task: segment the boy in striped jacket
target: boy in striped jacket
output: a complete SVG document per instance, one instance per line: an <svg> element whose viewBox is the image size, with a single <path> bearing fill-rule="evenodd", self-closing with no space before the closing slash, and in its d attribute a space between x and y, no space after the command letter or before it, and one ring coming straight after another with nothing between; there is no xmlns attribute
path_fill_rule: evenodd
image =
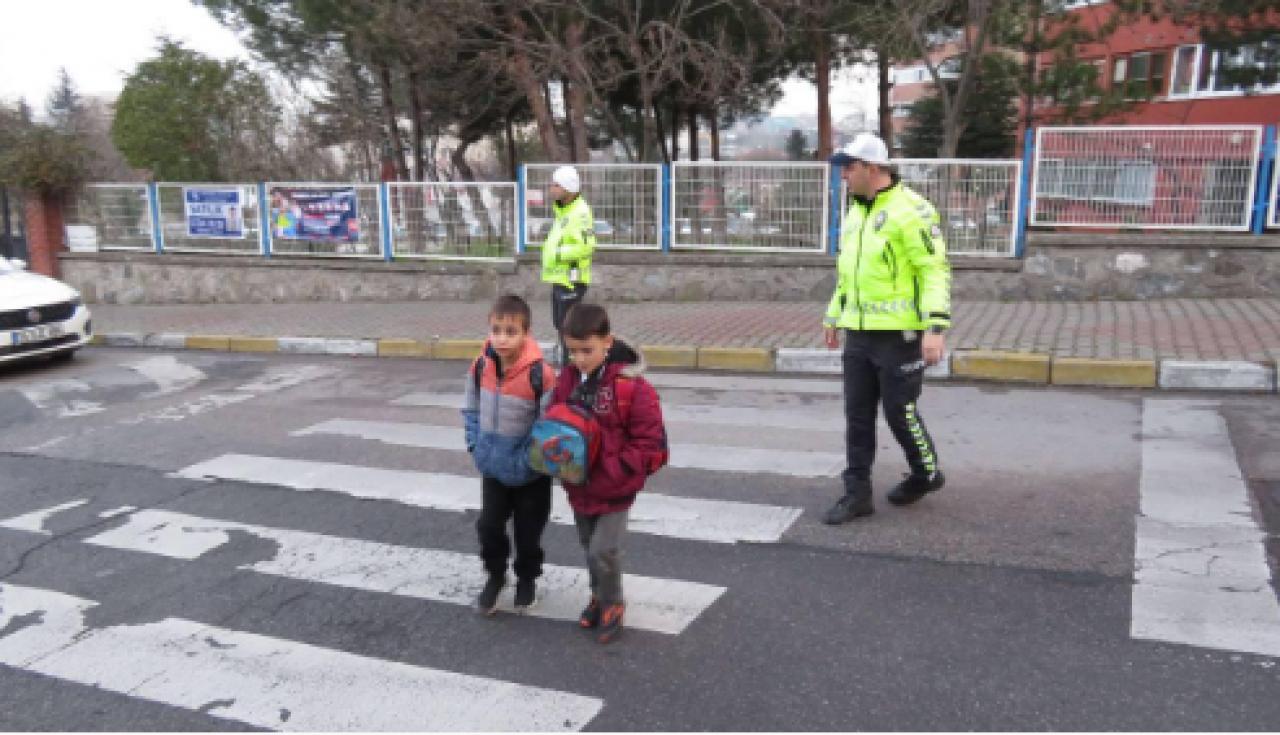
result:
<svg viewBox="0 0 1280 735"><path fill-rule="evenodd" d="M514 571L517 579L514 600L517 612L532 606L536 594L535 579L541 575L544 555L540 540L551 511L551 478L531 471L527 460L530 428L549 402L556 377L530 333L531 311L526 301L511 293L497 299L489 315L489 334L482 352L468 372L463 413L467 448L478 471L483 475L482 508L477 524L481 558L489 578L476 599L476 610L488 616L496 611L499 596L507 582L506 573L512 546L507 534L507 521L512 521L515 546Z"/></svg>

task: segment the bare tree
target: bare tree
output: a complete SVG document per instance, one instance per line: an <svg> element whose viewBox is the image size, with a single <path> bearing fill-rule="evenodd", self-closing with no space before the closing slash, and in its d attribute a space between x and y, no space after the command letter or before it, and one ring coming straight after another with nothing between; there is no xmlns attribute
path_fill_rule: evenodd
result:
<svg viewBox="0 0 1280 735"><path fill-rule="evenodd" d="M995 24L1000 13L1011 8L1019 0L899 0L897 7L902 27L912 41L931 77L944 110L943 139L938 155L945 158L955 157L960 137L967 123L962 113L981 70L980 60L988 51ZM948 59L934 58L934 52L949 40L957 41L959 49L957 55ZM944 64L950 65L944 72L957 74L958 79L954 87L943 82Z"/></svg>

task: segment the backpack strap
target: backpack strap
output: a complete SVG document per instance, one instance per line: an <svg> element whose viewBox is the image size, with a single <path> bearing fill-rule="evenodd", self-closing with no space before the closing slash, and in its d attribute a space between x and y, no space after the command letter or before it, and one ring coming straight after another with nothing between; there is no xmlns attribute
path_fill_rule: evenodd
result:
<svg viewBox="0 0 1280 735"><path fill-rule="evenodd" d="M540 416L541 408L541 399L544 391L543 374L544 363L541 358L533 362L530 368L529 379L534 398L535 410L535 417ZM475 360L473 368L473 385L475 393L478 397L480 393L480 388L483 372L486 366L486 357L482 354Z"/></svg>
<svg viewBox="0 0 1280 735"><path fill-rule="evenodd" d="M541 416L541 400L544 388L543 381L544 363L542 359L538 359L533 362L530 368L530 373L529 378L535 406L535 419Z"/></svg>
<svg viewBox="0 0 1280 735"><path fill-rule="evenodd" d="M486 359L484 354L481 354L475 361L473 365L473 386L475 395L479 398L482 375L486 365Z"/></svg>

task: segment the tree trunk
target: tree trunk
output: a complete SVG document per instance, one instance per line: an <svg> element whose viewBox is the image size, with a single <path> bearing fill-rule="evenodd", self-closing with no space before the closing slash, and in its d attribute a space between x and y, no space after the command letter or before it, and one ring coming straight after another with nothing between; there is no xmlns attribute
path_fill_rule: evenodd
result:
<svg viewBox="0 0 1280 735"><path fill-rule="evenodd" d="M1038 60L1041 51L1042 39L1041 19L1043 14L1043 0L1028 0L1030 17L1025 52L1024 80L1022 94L1023 113L1022 132L1033 129L1035 122L1035 113L1034 109ZM1013 156L1017 157L1022 135L1015 142Z"/></svg>
<svg viewBox="0 0 1280 735"><path fill-rule="evenodd" d="M606 107L603 112L607 126L609 127L610 133L623 147L624 152L629 162L634 163L639 162L636 153L633 149L626 133L612 110Z"/></svg>
<svg viewBox="0 0 1280 735"><path fill-rule="evenodd" d="M513 116L509 111L505 118L505 135L510 176L510 180L515 181L518 177L517 151L516 147Z"/></svg>
<svg viewBox="0 0 1280 735"><path fill-rule="evenodd" d="M885 48L883 45L876 51L879 86L879 126L880 136L892 152L894 148L894 134L892 114L892 109L890 103L890 91L892 86L890 60Z"/></svg>
<svg viewBox="0 0 1280 735"><path fill-rule="evenodd" d="M666 136L659 106L656 102L651 102L650 106L653 131L659 147L662 162L669 164L671 160L666 140ZM651 126L646 123L646 129Z"/></svg>
<svg viewBox="0 0 1280 735"><path fill-rule="evenodd" d="M400 134L394 105L391 72L390 68L386 63L378 62L377 69L386 128L395 168L398 180L409 180L404 147Z"/></svg>
<svg viewBox="0 0 1280 735"><path fill-rule="evenodd" d="M945 105L943 144L938 156L945 158L955 158L958 148L958 141L969 123L962 113L967 105L967 101L976 83L977 76L981 73L981 60L985 50L986 37L993 22L993 10L990 4L978 2L972 5L979 8L976 35L964 56L962 74L955 93L948 98L944 88L942 97Z"/></svg>
<svg viewBox="0 0 1280 735"><path fill-rule="evenodd" d="M698 134L698 109L695 104L688 109L688 139L689 157L691 161L699 160L700 156Z"/></svg>
<svg viewBox="0 0 1280 735"><path fill-rule="evenodd" d="M467 181L475 181L475 175L469 164L466 160L466 153L469 148L477 139L474 135L464 133L464 137L462 137L457 146L451 154L451 160L457 172L462 180Z"/></svg>
<svg viewBox="0 0 1280 735"><path fill-rule="evenodd" d="M580 79L574 80L571 84L567 77L564 82L567 86L566 107L569 121L574 158L575 162L588 162L590 157L586 121L586 82ZM585 20L576 20L569 25L566 31L566 45L572 66L576 69L581 63L581 50L582 38L585 28Z"/></svg>
<svg viewBox="0 0 1280 735"><path fill-rule="evenodd" d="M721 161L720 138L720 134L717 110L713 106L707 114L709 127L712 161Z"/></svg>
<svg viewBox="0 0 1280 735"><path fill-rule="evenodd" d="M833 140L830 101L830 81L831 63L830 34L821 30L814 30L810 36L814 49L815 71L815 82L817 90L818 146L818 159L825 160L831 156L833 148Z"/></svg>
<svg viewBox="0 0 1280 735"><path fill-rule="evenodd" d="M528 55L520 44L515 43L512 53L512 74L530 106L547 159L551 161L565 161L565 154L557 136L549 105L543 89L534 74ZM510 21L518 36L523 38L529 29L519 17L513 2L509 10Z"/></svg>
<svg viewBox="0 0 1280 735"><path fill-rule="evenodd" d="M679 135L683 117L681 108L678 102L673 100L671 106L671 160L674 161L679 159Z"/></svg>
<svg viewBox="0 0 1280 735"><path fill-rule="evenodd" d="M412 158L413 163L412 180L421 181L425 180L425 161L424 148L423 113L419 88L419 77L417 71L411 69L408 74L410 111L411 112Z"/></svg>

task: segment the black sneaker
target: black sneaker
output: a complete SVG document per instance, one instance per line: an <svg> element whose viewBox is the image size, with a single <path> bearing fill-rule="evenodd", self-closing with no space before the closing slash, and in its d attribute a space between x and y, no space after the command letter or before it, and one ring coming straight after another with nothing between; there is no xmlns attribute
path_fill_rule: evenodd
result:
<svg viewBox="0 0 1280 735"><path fill-rule="evenodd" d="M596 628L600 622L601 609L598 600L593 596L587 606L580 615L579 623L580 627L587 629Z"/></svg>
<svg viewBox="0 0 1280 735"><path fill-rule="evenodd" d="M517 612L522 612L534 605L536 594L536 588L534 579L518 579L516 585L514 600L514 606Z"/></svg>
<svg viewBox="0 0 1280 735"><path fill-rule="evenodd" d="M486 615L493 615L496 611L499 595L506 583L505 575L490 575L483 588L477 597L475 603L476 612Z"/></svg>
<svg viewBox="0 0 1280 735"><path fill-rule="evenodd" d="M869 516L874 512L872 502L869 496L845 493L824 515L823 522L828 525L839 525L860 517Z"/></svg>
<svg viewBox="0 0 1280 735"><path fill-rule="evenodd" d="M603 607L600 611L597 640L600 644L606 644L616 640L622 631L625 608L624 603L615 603Z"/></svg>
<svg viewBox="0 0 1280 735"><path fill-rule="evenodd" d="M929 476L911 474L905 475L903 480L888 493L887 498L890 503L897 506L905 506L915 503L929 493L941 489L945 484L945 477L938 471Z"/></svg>

